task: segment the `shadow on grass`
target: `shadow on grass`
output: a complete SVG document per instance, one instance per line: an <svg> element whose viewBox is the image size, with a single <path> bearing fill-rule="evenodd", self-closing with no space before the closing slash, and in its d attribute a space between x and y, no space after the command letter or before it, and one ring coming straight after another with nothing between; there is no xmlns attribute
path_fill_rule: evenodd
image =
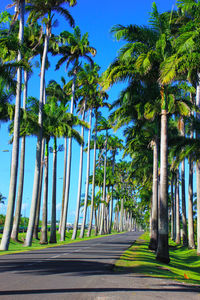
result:
<svg viewBox="0 0 200 300"><path fill-rule="evenodd" d="M138 240L135 245L127 250L116 264L115 271L127 272L128 271L134 273L144 274L149 277L153 277L166 278L174 280L180 280L189 283L196 284L200 284L199 273L200 275L200 261L194 250L190 250L180 245L170 245L170 262L168 266L155 260L155 252L148 249L149 242L147 241Z"/></svg>

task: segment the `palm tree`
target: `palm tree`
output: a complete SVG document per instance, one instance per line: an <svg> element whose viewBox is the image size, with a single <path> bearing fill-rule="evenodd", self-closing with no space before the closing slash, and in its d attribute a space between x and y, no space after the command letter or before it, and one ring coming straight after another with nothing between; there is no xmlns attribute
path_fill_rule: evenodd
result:
<svg viewBox="0 0 200 300"><path fill-rule="evenodd" d="M18 232L20 220L23 193L24 179L25 157L25 141L26 137L22 135L21 140L21 144L20 165L19 180L17 198L15 213L12 230L11 237L13 240L17 241L18 239ZM38 44L39 46L38 38L39 40L40 27L38 24L34 24L34 26L25 27L24 30L24 46L26 46L26 52L24 55L24 60L28 62L39 53L36 49L36 45ZM24 81L23 102L23 107L22 105L23 110L26 110L27 95L28 89L28 81L31 73L30 71L24 70ZM34 35L34 40L33 38Z"/></svg>
<svg viewBox="0 0 200 300"><path fill-rule="evenodd" d="M24 180L24 174L25 154L25 135L23 138L22 136L21 147L20 165L19 182L16 207L15 211L15 215L12 229L11 238L16 241L18 240L18 235L20 218L22 201L23 186ZM23 106L24 111L26 107L27 91L27 86L28 74L26 70L24 73L24 87Z"/></svg>
<svg viewBox="0 0 200 300"><path fill-rule="evenodd" d="M78 227L79 214L80 208L81 187L82 183L82 176L83 158L83 144L81 144L80 151L80 155L79 172L78 188L77 199L77 205L75 218L73 232L72 236L72 240L76 239ZM84 121L85 117L86 101L84 101L82 111L82 121ZM83 140L84 138L84 128L82 125L81 130L81 136Z"/></svg>
<svg viewBox="0 0 200 300"><path fill-rule="evenodd" d="M116 136L110 136L108 142L108 149L111 151L112 155L112 174L114 177L115 169L115 160L117 152L118 149L122 150L123 148L123 143L122 139L120 139ZM112 225L113 207L113 191L114 185L112 185L111 199L110 204L110 216L109 229L109 233L111 233Z"/></svg>
<svg viewBox="0 0 200 300"><path fill-rule="evenodd" d="M90 141L91 137L92 115L92 111L96 98L97 89L97 85L99 82L99 77L98 72L100 68L97 64L92 65L92 66L88 64L85 64L83 68L81 68L77 76L78 81L78 85L81 85L81 88L79 92L82 97L83 97L83 101L88 101L85 103L87 111L89 108L89 129L88 134L87 155L87 161L86 180L85 197L83 213L83 219L81 227L80 236L83 239L85 226L87 209L87 205L89 190L89 184L90 162Z"/></svg>
<svg viewBox="0 0 200 300"><path fill-rule="evenodd" d="M95 184L96 166L96 158L97 140L97 131L98 117L100 117L100 113L98 111L99 108L104 106L109 107L109 105L106 101L105 103L105 99L108 99L108 95L104 92L100 91L98 91L95 93L93 105L95 118L94 131L94 143L93 147L94 151L93 162L93 166L92 185L92 189L91 206L89 224L88 229L87 236L90 236L91 235L93 216L94 205L95 191Z"/></svg>
<svg viewBox="0 0 200 300"><path fill-rule="evenodd" d="M137 77L132 80L128 87L121 92L119 99L113 103L112 107L120 107L111 114L116 129L129 123L134 122L135 126L130 126L124 132L127 137L127 143L125 149L133 141L134 143L135 134L137 135L141 130L148 134L149 139L147 145L151 143L154 153L154 159L153 161L154 169L152 193L152 204L151 233L151 237L149 247L156 250L157 246L158 224L158 142L159 136L158 132L159 126L158 116L160 116L159 99L159 89L157 83L148 82L148 79L142 81ZM115 80L114 78L111 80ZM149 92L151 89L151 93Z"/></svg>
<svg viewBox="0 0 200 300"><path fill-rule="evenodd" d="M177 2L179 11L182 24L181 30L178 32L180 33L175 42L176 50L177 50L173 56L171 56L164 66L162 77L161 75L162 80L167 82L173 79L178 75L182 78L184 75L184 80L187 79L191 83L193 87L196 87L196 103L199 107L199 59L197 59L199 50L198 44L199 40L199 30L196 31L199 21L199 12L200 2L195 0L188 1L182 0ZM197 253L200 253L200 191L199 187L200 179L200 166L197 161L197 170L196 174L197 184L197 245ZM169 67L170 63L172 67L170 72ZM192 226L191 221L190 224ZM198 132L197 137L198 139ZM191 197L190 200L191 203Z"/></svg>
<svg viewBox="0 0 200 300"><path fill-rule="evenodd" d="M15 200L16 186L17 178L18 164L19 142L19 137L20 115L21 92L21 68L18 68L17 73L17 78L16 99L15 106L14 129L14 137L13 141L12 160L11 171L10 182L7 211L2 239L0 249L3 250L8 250L9 243L11 234L13 218ZM23 42L24 17L24 12L25 2L26 1L22 0L17 3L20 6L16 8L19 8L20 14L19 37L19 42L21 46ZM21 61L22 56L21 51L19 51L17 61Z"/></svg>
<svg viewBox="0 0 200 300"><path fill-rule="evenodd" d="M186 210L185 190L185 160L183 160L181 164L181 190L182 208L182 215L183 233L183 245L186 246L188 245L188 240L187 227ZM180 132L183 137L185 136L185 126L183 118L181 118L180 123Z"/></svg>
<svg viewBox="0 0 200 300"><path fill-rule="evenodd" d="M61 41L67 42L66 45L61 46L59 49L59 53L63 56L58 62L56 68L59 69L60 65L66 62L66 69L71 63L73 67L72 71L73 77L72 87L71 92L72 90L71 105L70 112L73 113L75 97L75 86L79 63L80 58L86 59L92 64L94 63L89 55L92 54L93 56L97 53L95 49L89 45L88 36L88 32L82 36L79 27L74 28L74 33L72 33L65 31L61 33ZM70 177L71 165L71 151L72 143L71 138L69 138L68 149L67 172L66 180L65 197L63 213L62 217L61 232L61 241L65 241L65 233L67 218L68 205L69 197Z"/></svg>
<svg viewBox="0 0 200 300"><path fill-rule="evenodd" d="M26 236L25 245L30 247L32 241L35 219L37 203L39 186L40 173L41 157L42 135L43 111L43 98L44 92L45 72L45 68L47 57L49 42L50 37L53 23L53 12L56 12L64 16L67 21L68 21L72 27L74 25L74 21L68 10L61 6L66 3L72 6L76 4L76 0L64 0L56 1L58 0L47 1L43 0L41 1L35 0L33 1L28 1L27 9L29 12L29 19L33 22L39 19L42 19L42 21L45 25L46 29L45 39L43 52L41 72L40 83L40 96L39 109L38 122L40 126L40 131L38 135L37 144L35 170L33 191L32 198L30 215L28 227Z"/></svg>
<svg viewBox="0 0 200 300"><path fill-rule="evenodd" d="M83 124L83 122L79 121L77 117L73 117L73 115L67 112L68 108L62 100L63 93L58 93L63 89L55 81L51 81L47 88L47 103L44 107L44 134L49 140L52 136L54 140L54 145L52 150L53 154L53 172L52 195L52 217L51 226L50 243L56 242L56 184L57 162L57 152L62 150L62 147L57 147L57 137L66 136L74 137L79 143L82 142L82 139L76 130L72 129L72 125L77 124ZM61 100L59 105L58 100Z"/></svg>
<svg viewBox="0 0 200 300"><path fill-rule="evenodd" d="M106 176L107 158L107 152L108 134L108 130L111 129L111 125L110 124L105 118L101 117L98 122L97 130L99 131L104 130L106 131L104 147L105 154L104 157L104 173L103 190L102 207L101 212L102 210L101 220L100 231L100 235L102 235L104 231L103 229L104 225L104 206L106 199Z"/></svg>
<svg viewBox="0 0 200 300"><path fill-rule="evenodd" d="M122 48L119 57L110 68L107 79L112 83L124 79L130 78L132 79L134 75L139 73L139 77L144 80L145 79L150 82L154 82L158 80L159 76L158 70L159 66L170 51L169 32L170 34L169 15L167 14L160 15L157 10L155 3L153 3L153 8L150 21L153 28L143 28L136 26L129 26L125 27L120 25L113 28L113 31L118 39L126 39L129 43ZM169 263L168 237L168 216L167 199L168 201L167 192L168 191L167 184L168 182L167 175L167 114L168 110L166 93L167 89L163 86L160 87L161 103L161 175L160 179L161 185L160 214L159 212L159 235L157 253L157 259ZM135 68L130 69L131 61ZM166 48L162 47L164 44ZM162 39L162 44L160 39Z"/></svg>
<svg viewBox="0 0 200 300"><path fill-rule="evenodd" d="M83 119L84 121L85 110L93 104L90 102L94 102L93 98L95 94L97 88L98 78L99 80L98 74L99 66L95 64L91 66L92 65L85 64L83 69L82 67L77 75L77 81L78 85L81 85L81 89L78 91L82 99L80 102L80 110L82 110ZM82 223L80 236L83 237L84 233L84 229L86 217L87 199L88 195L89 183L89 170L90 156L89 158L90 150L90 136L91 128L92 112L92 108L90 108L90 125L88 137L88 150L87 169L86 188L85 199L84 210L83 221ZM80 161L79 180L77 200L77 209L73 232L72 239L75 239L76 237L78 225L78 221L80 202L81 189L82 171L83 146L81 146L80 155ZM84 133L82 128L82 130L82 137Z"/></svg>

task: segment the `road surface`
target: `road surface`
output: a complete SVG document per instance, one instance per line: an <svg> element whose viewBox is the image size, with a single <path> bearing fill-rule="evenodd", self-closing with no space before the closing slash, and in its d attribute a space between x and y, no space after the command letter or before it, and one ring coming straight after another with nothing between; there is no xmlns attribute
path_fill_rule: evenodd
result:
<svg viewBox="0 0 200 300"><path fill-rule="evenodd" d="M56 300L65 299L69 300L84 299L90 300L97 299L101 300L106 299L172 299L200 299L199 291L192 287L186 287L181 284L165 281L162 279L151 279L139 274L133 274L129 272L117 273L112 270L115 260L119 258L123 251L131 246L141 233L137 232L131 232L123 234L113 235L92 240L79 242L67 245L22 253L0 256L0 299L5 300L22 300L26 299L43 300Z"/></svg>

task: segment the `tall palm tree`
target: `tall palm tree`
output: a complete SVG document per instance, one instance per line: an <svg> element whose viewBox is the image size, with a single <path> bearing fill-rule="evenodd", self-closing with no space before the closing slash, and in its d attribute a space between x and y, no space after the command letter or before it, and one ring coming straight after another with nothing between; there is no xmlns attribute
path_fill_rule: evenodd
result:
<svg viewBox="0 0 200 300"><path fill-rule="evenodd" d="M77 73L78 72L79 60L82 58L88 60L92 64L94 63L89 55L96 55L96 50L89 45L88 36L88 32L82 36L79 27L74 28L74 33L72 33L65 31L61 33L60 38L61 36L61 41L66 43L66 45L62 45L59 49L59 53L63 56L58 62L56 68L58 69L62 64L66 62L66 69L71 63L73 68L72 69L73 79L71 91L72 95L71 100L71 106L70 111L72 114L74 109L75 95L75 89ZM62 218L61 231L61 241L65 241L65 233L67 218L68 205L69 197L70 179L71 165L71 153L72 141L69 137L68 148L67 173L66 179L65 196L64 206Z"/></svg>
<svg viewBox="0 0 200 300"><path fill-rule="evenodd" d="M108 143L108 147L112 154L112 174L114 177L115 169L115 162L117 151L118 150L122 150L123 148L123 143L122 139L120 139L116 136L110 136L109 139ZM110 202L110 216L109 229L109 233L111 233L112 226L113 208L113 191L114 185L112 185L111 199Z"/></svg>
<svg viewBox="0 0 200 300"><path fill-rule="evenodd" d="M25 137L26 136L22 137L21 146L20 166L19 180L19 184L18 191L16 207L15 211L15 215L12 229L11 238L16 241L18 240L18 235L20 218L21 210L22 198L23 188L24 178L24 174L25 154ZM24 87L23 106L24 111L26 107L27 91L27 82L28 78L27 77L28 74L25 70L24 75Z"/></svg>
<svg viewBox="0 0 200 300"><path fill-rule="evenodd" d="M83 159L83 144L81 144L80 150L80 154L79 171L78 189L77 198L77 203L75 219L74 224L73 232L72 236L72 240L76 239L78 227L79 216L80 206L81 195L82 177ZM85 113L86 105L86 101L84 101L82 111L82 121L86 120L85 119ZM83 140L84 138L84 128L82 125L81 130L81 136Z"/></svg>
<svg viewBox="0 0 200 300"><path fill-rule="evenodd" d="M105 130L106 132L105 137L104 152L105 150L104 161L104 173L103 190L102 207L102 213L100 229L100 234L101 236L104 232L103 228L104 226L104 206L106 199L106 176L107 158L107 154L108 134L108 130L111 129L111 124L103 117L101 117L98 122L97 130L100 131Z"/></svg>
<svg viewBox="0 0 200 300"><path fill-rule="evenodd" d="M183 245L186 246L188 245L188 238L187 227L186 210L185 190L185 160L183 160L181 164L181 196L182 202L181 200L182 206L182 215L183 233ZM180 128L181 134L184 138L185 134L185 126L183 118L181 118L180 123Z"/></svg>
<svg viewBox="0 0 200 300"><path fill-rule="evenodd" d="M82 239L84 235L85 223L86 221L87 205L89 190L89 184L90 162L90 143L91 137L92 115L92 111L95 101L97 90L97 86L99 82L99 77L98 72L100 68L97 64L92 65L86 64L85 64L83 68L82 67L77 75L78 79L78 85L81 85L80 94L81 95L84 102L87 101L85 104L86 105L86 109L89 110L89 129L88 134L87 155L87 163L86 178L85 193L85 197L83 213L83 219L81 227L80 236Z"/></svg>
<svg viewBox="0 0 200 300"><path fill-rule="evenodd" d="M32 198L30 216L27 231L25 243L26 246L30 246L32 242L33 232L35 220L36 211L38 195L39 185L40 172L41 158L42 134L43 112L43 97L44 93L45 71L45 67L46 63L50 37L53 23L53 16L54 16L53 12L57 12L59 14L63 15L72 27L74 25L74 21L71 15L68 10L61 6L64 4L68 4L72 6L76 4L76 0L61 0L59 1L55 0L47 1L43 0L41 1L35 0L33 1L28 1L27 9L29 12L29 19L33 22L39 19L45 24L46 30L44 46L42 59L42 63L40 81L40 96L38 122L40 126L40 131L38 135L37 144L35 170L33 191Z"/></svg>
<svg viewBox="0 0 200 300"><path fill-rule="evenodd" d="M112 31L115 32L116 39L123 39L129 42L121 50L118 58L111 66L107 76L107 81L112 83L124 79L133 79L137 74L140 80L145 80L153 83L158 82L159 76L159 71L161 64L168 56L171 52L171 32L170 21L171 15L167 13L160 15L155 4L153 2L150 20L151 28L146 28L133 25L124 27L120 25L114 27ZM163 84L159 86L161 103L161 161L161 169L160 184L161 192L159 216L159 232L157 254L157 259L167 263L169 262L168 235L168 209L167 204L168 198L167 194L168 190L168 181L167 170L168 166L167 157L167 124L168 106L167 85L166 88ZM133 66L130 70L130 65Z"/></svg>
<svg viewBox="0 0 200 300"><path fill-rule="evenodd" d="M22 135L21 139L20 162L19 182L18 187L16 206L11 236L12 239L17 241L18 239L18 235L20 219L22 202L23 193L24 181L25 156L25 141L26 137ZM24 60L28 61L27 62L27 63L31 61L31 59L35 57L39 52L40 51L36 50L36 45L40 46L39 45L40 27L38 24L34 24L33 26L29 26L24 28L24 47L26 47L26 51L24 55ZM22 105L23 110L26 110L26 106L28 89L28 81L31 74L31 72L27 70L24 70L24 80L23 103L23 107Z"/></svg>
<svg viewBox="0 0 200 300"><path fill-rule="evenodd" d="M199 23L199 14L200 2L195 0L181 0L177 2L180 15L180 19L183 26L182 26L175 44L176 46L176 52L173 56L169 58L163 73L167 79L167 81L174 79L178 75L182 78L185 74L184 80L187 79L196 89L196 104L199 105L199 59L197 59L198 55L199 49L198 45L200 36L199 35L199 31L196 29ZM197 216L197 253L200 253L200 191L199 187L200 179L200 167L197 162L197 170L196 174L197 184L197 205L198 209ZM170 63L172 67L170 72L169 67ZM199 138L198 133L197 134L197 138ZM197 113L197 118L199 117ZM194 57L196 58L194 61Z"/></svg>
<svg viewBox="0 0 200 300"><path fill-rule="evenodd" d="M8 250L9 243L11 234L13 218L15 200L16 186L17 178L18 164L19 142L19 137L20 115L21 92L21 79L22 73L21 68L18 68L17 73L17 78L16 99L15 106L14 129L14 135L13 144L11 170L10 182L7 211L2 239L0 249L3 250ZM24 18L25 0L17 1L17 11L19 8L20 15L19 38L19 42L22 46L23 40ZM21 51L19 49L17 61L21 61L22 57Z"/></svg>
<svg viewBox="0 0 200 300"><path fill-rule="evenodd" d="M72 125L79 124L84 124L71 114L67 112L68 108L63 101L63 93L59 93L63 89L55 81L51 81L47 88L47 104L44 108L44 133L47 138L53 137L54 141L54 145L52 150L53 154L53 172L52 195L52 213L51 230L50 241L51 243L56 242L56 184L57 162L57 152L61 151L62 147L57 147L57 137L67 136L74 137L79 143L82 142L82 139L76 130L72 129Z"/></svg>
<svg viewBox="0 0 200 300"><path fill-rule="evenodd" d="M68 89L68 87L64 78L65 77L61 77L61 79L62 85L58 84L55 80L51 80L47 88L47 95L56 98L54 99L59 99L59 100L62 104L62 105L66 106L69 100ZM62 201L61 218L59 227L59 231L60 233L60 229L61 223L63 210L64 204L65 186L66 182L66 171L67 147L67 136L65 136L64 139L65 139L64 146L64 167L63 184Z"/></svg>
<svg viewBox="0 0 200 300"><path fill-rule="evenodd" d="M95 122L94 127L94 142L93 147L94 151L93 160L93 167L92 184L92 188L91 207L90 213L89 224L88 229L87 236L90 236L91 235L93 216L94 205L95 191L95 185L96 165L96 159L97 139L97 134L98 118L100 117L100 113L98 111L99 108L102 107L109 107L109 104L104 100L108 99L108 95L104 92L100 91L95 92L94 101L92 105L94 109Z"/></svg>

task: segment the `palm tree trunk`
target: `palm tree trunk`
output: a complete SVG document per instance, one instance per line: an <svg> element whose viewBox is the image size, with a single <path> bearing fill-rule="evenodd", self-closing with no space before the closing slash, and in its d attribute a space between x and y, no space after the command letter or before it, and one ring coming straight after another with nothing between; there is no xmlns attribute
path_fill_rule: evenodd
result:
<svg viewBox="0 0 200 300"><path fill-rule="evenodd" d="M42 224L40 240L40 244L46 244L48 243L47 230L47 219L48 201L48 162L49 158L48 153L48 143L49 143L48 139L46 139L45 150L45 155L44 162L45 166L44 177L44 182L43 199L43 203L42 220Z"/></svg>
<svg viewBox="0 0 200 300"><path fill-rule="evenodd" d="M97 232L99 232L100 228L101 213L101 207L100 202L98 206L97 219Z"/></svg>
<svg viewBox="0 0 200 300"><path fill-rule="evenodd" d="M14 123L13 146L12 153L11 170L10 181L8 201L6 216L2 238L0 248L0 250L8 250L11 233L13 221L14 208L15 204L16 187L17 181L18 164L19 148L19 139L20 117L20 113L21 95L22 73L21 68L17 68L17 84L16 95L15 110ZM24 12L25 2L24 0L20 0L20 8L19 6L20 11L19 32L19 43L21 44L23 43L24 23ZM19 62L22 58L21 52L19 50L17 59Z"/></svg>
<svg viewBox="0 0 200 300"><path fill-rule="evenodd" d="M196 168L196 179L197 185L196 183L197 189L197 254L200 255L200 163L198 162L197 161Z"/></svg>
<svg viewBox="0 0 200 300"><path fill-rule="evenodd" d="M180 233L180 206L179 189L179 170L177 170L177 180L176 185L177 183L176 194L176 243L179 244L180 244L181 240Z"/></svg>
<svg viewBox="0 0 200 300"><path fill-rule="evenodd" d="M105 151L104 164L104 174L103 189L103 196L102 211L104 214L104 209L106 198L106 174L107 158L107 142L108 136L106 131ZM104 226L104 215L102 215L101 223L100 228L100 232L99 232L101 236L104 232L103 228Z"/></svg>
<svg viewBox="0 0 200 300"><path fill-rule="evenodd" d="M43 137L42 141L41 156L41 167L40 172L39 187L38 196L36 212L35 222L34 226L33 237L34 238L39 240L38 232L39 230L40 212L41 204L42 186L43 176L43 167L44 155L45 141Z"/></svg>
<svg viewBox="0 0 200 300"><path fill-rule="evenodd" d="M96 164L96 148L97 132L97 111L95 111L95 123L94 130L95 128L94 139L94 149L93 166L93 170L92 185L92 189L91 206L90 217L88 230L87 235L89 237L90 237L92 228L93 215L94 207L95 188L95 180Z"/></svg>
<svg viewBox="0 0 200 300"><path fill-rule="evenodd" d="M117 208L116 217L116 229L119 233L119 204L117 204Z"/></svg>
<svg viewBox="0 0 200 300"><path fill-rule="evenodd" d="M154 141L153 152L153 185L152 192L153 190L152 201L152 207L151 226L151 234L149 246L149 249L155 250L157 249L158 235L158 141L156 140Z"/></svg>
<svg viewBox="0 0 200 300"><path fill-rule="evenodd" d="M100 215L99 224L99 234L102 235L104 234L104 207L103 203L101 203L100 209L100 213L99 217Z"/></svg>
<svg viewBox="0 0 200 300"><path fill-rule="evenodd" d="M113 215L113 185L111 188L111 194L110 209L110 217L109 228L109 232L110 234L112 229ZM113 159L112 170L112 174L114 177L115 163L115 157L116 153L114 150Z"/></svg>
<svg viewBox="0 0 200 300"><path fill-rule="evenodd" d="M95 236L97 236L97 216L96 209L94 210L95 224Z"/></svg>
<svg viewBox="0 0 200 300"><path fill-rule="evenodd" d="M68 207L69 197L70 180L71 166L71 159L72 155L71 151L72 143L72 139L73 138L69 137L68 142L68 151L67 170L66 182L65 195L64 204L63 215L62 220L60 237L60 241L64 241L65 239L65 234L67 218ZM72 87L72 91L71 106L70 113L74 114L73 113L75 96L75 91L76 75L76 71L74 74Z"/></svg>
<svg viewBox="0 0 200 300"><path fill-rule="evenodd" d="M119 230L121 233L124 229L123 227L124 219L124 200L122 197L121 201L121 205L120 218Z"/></svg>
<svg viewBox="0 0 200 300"><path fill-rule="evenodd" d="M196 177L197 195L197 253L199 256L200 252L200 164L198 161L196 164ZM200 73L198 73L198 82L196 92L196 104L200 109ZM200 136L200 135L197 131L196 136L199 140ZM197 113L197 118L200 119L200 115L198 114Z"/></svg>
<svg viewBox="0 0 200 300"><path fill-rule="evenodd" d="M168 166L168 156L167 127L167 111L166 109L162 109L161 116L161 150L161 155L160 178L160 206L158 218L158 244L156 256L156 259L160 261L165 263L169 263L170 259L169 258L168 233L168 176L167 172Z"/></svg>
<svg viewBox="0 0 200 300"><path fill-rule="evenodd" d="M16 241L18 241L18 236L20 219L22 202L23 190L24 181L24 177L25 157L25 137L24 135L21 139L21 149L20 164L19 181L17 199L15 213L15 214L12 231L11 236L12 239ZM24 85L23 104L23 108L25 111L26 107L27 92L28 78L28 73L25 69L24 74Z"/></svg>
<svg viewBox="0 0 200 300"><path fill-rule="evenodd" d="M40 95L39 108L38 123L40 127L37 140L36 153L35 171L34 178L33 190L32 199L30 213L29 221L27 231L25 243L25 246L31 246L32 242L34 226L36 213L38 196L39 188L40 173L41 165L41 158L42 140L42 136L43 114L43 103L44 99L45 77L45 68L48 50L48 49L50 30L49 28L46 28L45 42L44 47L43 53L41 70L40 85Z"/></svg>
<svg viewBox="0 0 200 300"><path fill-rule="evenodd" d="M193 163L191 155L188 160L189 166L189 178L188 197L188 248L193 249L195 249L194 230L194 226L193 203ZM190 101L194 104L192 92L190 95ZM191 131L190 135L190 139L194 137L193 131Z"/></svg>
<svg viewBox="0 0 200 300"><path fill-rule="evenodd" d="M110 214L109 225L109 229L108 233L111 234L112 229L113 217L113 194L114 186L112 186L111 189L111 194L110 207L110 211L109 216Z"/></svg>
<svg viewBox="0 0 200 300"><path fill-rule="evenodd" d="M72 237L72 240L75 240L77 235L78 225L79 218L80 206L81 190L82 182L82 178L83 160L83 144L81 144L80 150L80 154L79 171L79 178L78 187L77 202L76 213L74 225ZM82 115L82 119L84 122L85 114L86 101L84 105L84 110ZM81 137L84 138L84 128L82 125L81 130Z"/></svg>
<svg viewBox="0 0 200 300"><path fill-rule="evenodd" d="M187 226L186 209L185 191L185 160L183 160L181 164L181 186L182 204L182 215L183 233L183 245L186 246L188 245L188 241ZM185 121L181 120L182 127L181 130L181 134L184 138L185 134L185 129L184 122Z"/></svg>
<svg viewBox="0 0 200 300"><path fill-rule="evenodd" d="M177 211L176 207L177 203L176 199L177 189L177 177L175 174L175 185L174 200L174 208L173 206L174 214L174 237L173 241L175 242L176 238L176 233L177 235L176 228L176 209Z"/></svg>
<svg viewBox="0 0 200 300"><path fill-rule="evenodd" d="M182 193L182 216L183 232L183 245L186 246L188 245L188 239L187 226L186 209L185 192L185 159L181 164L181 177L182 185L181 183Z"/></svg>
<svg viewBox="0 0 200 300"><path fill-rule="evenodd" d="M89 187L89 183L90 165L90 145L91 135L92 117L92 109L90 109L89 120L89 125L90 127L88 133L88 141L87 158L87 163L86 180L86 186L85 197L84 206L83 219L81 228L80 237L81 238L85 237L84 236L85 225L86 219L87 209L88 197Z"/></svg>
<svg viewBox="0 0 200 300"><path fill-rule="evenodd" d="M63 214L64 206L65 193L66 183L66 175L67 159L67 137L65 137L64 156L64 165L63 180L63 185L62 200L61 214L59 228L59 234L61 231L61 227Z"/></svg>
<svg viewBox="0 0 200 300"><path fill-rule="evenodd" d="M43 164L44 160L45 144L45 140L43 137L42 141L41 156L41 165L40 172L39 187L38 196L37 205L35 221L34 229L33 234L33 238L40 240L39 239L38 233L39 229L40 214L41 202L42 188L43 176ZM46 104L46 90L44 86L44 92L43 96L44 96L43 100L43 104ZM45 87L45 84L44 85Z"/></svg>
<svg viewBox="0 0 200 300"><path fill-rule="evenodd" d="M54 138L53 156L53 174L52 191L52 206L51 221L50 238L49 242L51 243L55 243L57 242L56 239L56 189L57 171L57 141L55 136Z"/></svg>
<svg viewBox="0 0 200 300"><path fill-rule="evenodd" d="M172 173L171 184L171 237L173 241L174 239L174 195L173 191L174 183L174 178Z"/></svg>
<svg viewBox="0 0 200 300"><path fill-rule="evenodd" d="M189 180L188 197L188 247L191 249L195 249L194 232L194 228L193 211L193 163L191 159L191 157L189 157Z"/></svg>

